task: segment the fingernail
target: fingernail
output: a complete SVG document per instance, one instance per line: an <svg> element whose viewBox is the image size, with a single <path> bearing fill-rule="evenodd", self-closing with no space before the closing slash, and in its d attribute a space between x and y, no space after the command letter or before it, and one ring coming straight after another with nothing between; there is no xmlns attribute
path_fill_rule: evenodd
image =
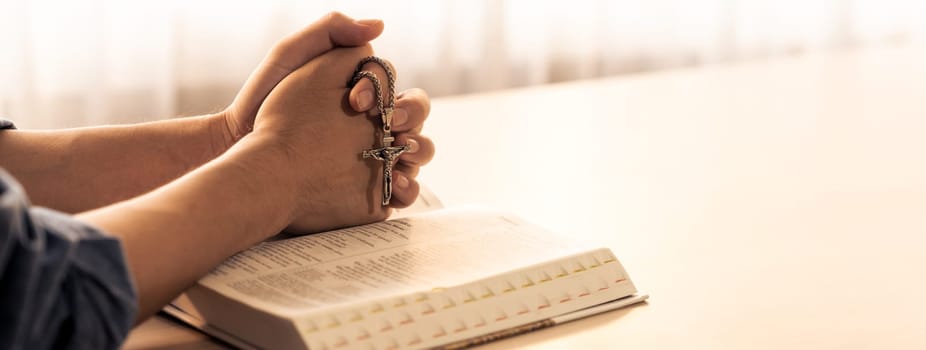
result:
<svg viewBox="0 0 926 350"><path fill-rule="evenodd" d="M408 139L406 142L407 146L408 144L408 149L404 152L407 153L414 153L418 151L420 147L419 143L416 140L412 139Z"/></svg>
<svg viewBox="0 0 926 350"><path fill-rule="evenodd" d="M408 116L407 111L403 108L396 108L393 114L393 128L403 129L404 125L408 120Z"/></svg>
<svg viewBox="0 0 926 350"><path fill-rule="evenodd" d="M379 19L362 19L360 20L355 20L355 23L362 25L367 26L379 25L383 21Z"/></svg>
<svg viewBox="0 0 926 350"><path fill-rule="evenodd" d="M409 186L409 182L408 178L404 175L399 173L395 173L395 183L396 187L401 188L407 188Z"/></svg>
<svg viewBox="0 0 926 350"><path fill-rule="evenodd" d="M373 98L373 92L369 90L365 90L358 94L357 99L358 107L362 110L366 110L372 107Z"/></svg>

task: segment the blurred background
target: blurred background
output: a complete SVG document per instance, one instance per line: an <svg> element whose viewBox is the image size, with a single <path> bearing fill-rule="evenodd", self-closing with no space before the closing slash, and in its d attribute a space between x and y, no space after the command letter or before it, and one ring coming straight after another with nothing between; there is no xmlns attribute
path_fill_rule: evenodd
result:
<svg viewBox="0 0 926 350"><path fill-rule="evenodd" d="M323 1L250 1L0 0L0 115L14 120L22 128L54 128L143 121L218 111L230 102L252 69L275 41L335 9L356 18L383 18L387 24L384 35L373 43L378 55L392 60L399 69L399 88L423 87L434 97L682 67L756 60L830 50L846 50L885 45L903 45L922 40L926 34L926 2L889 0L646 0L586 0L552 1L509 0Z"/></svg>

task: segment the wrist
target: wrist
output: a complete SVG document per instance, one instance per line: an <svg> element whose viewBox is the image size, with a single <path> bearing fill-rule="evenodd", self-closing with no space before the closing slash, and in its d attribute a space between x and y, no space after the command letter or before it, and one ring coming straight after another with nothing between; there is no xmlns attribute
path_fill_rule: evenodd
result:
<svg viewBox="0 0 926 350"><path fill-rule="evenodd" d="M240 138L234 131L234 125L231 124L231 114L227 109L220 112L205 116L207 123L207 133L206 138L211 147L211 154L213 159L223 154L235 144Z"/></svg>
<svg viewBox="0 0 926 350"><path fill-rule="evenodd" d="M293 168L293 160L285 145L276 136L259 133L250 133L230 146L227 152L215 160L219 164L236 168L249 179L250 187L258 192L253 194L272 201L274 221L278 221L280 230L294 220L298 199L297 195L298 177Z"/></svg>

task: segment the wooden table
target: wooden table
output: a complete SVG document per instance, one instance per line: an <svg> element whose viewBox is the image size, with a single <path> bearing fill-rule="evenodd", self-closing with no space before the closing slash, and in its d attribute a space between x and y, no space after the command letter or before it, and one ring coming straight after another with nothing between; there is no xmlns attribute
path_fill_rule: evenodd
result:
<svg viewBox="0 0 926 350"><path fill-rule="evenodd" d="M420 176L448 205L477 204L510 210L551 229L605 242L620 258L639 288L652 296L649 303L487 345L486 349L525 347L535 349L607 348L612 349L787 349L926 348L926 63L926 50L901 47L645 74L435 100L426 131L437 140L437 158ZM194 336L156 318L133 333L126 347L194 344ZM166 342L186 336L190 341Z"/></svg>

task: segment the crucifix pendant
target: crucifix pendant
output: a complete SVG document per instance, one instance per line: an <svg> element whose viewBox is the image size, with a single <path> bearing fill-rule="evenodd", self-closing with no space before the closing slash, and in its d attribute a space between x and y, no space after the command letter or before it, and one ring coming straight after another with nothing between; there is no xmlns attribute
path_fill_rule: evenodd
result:
<svg viewBox="0 0 926 350"><path fill-rule="evenodd" d="M366 150L362 152L362 158L372 158L383 162L383 185L382 200L381 204L384 206L389 205L392 194L392 170L395 160L404 152L408 149L408 145L392 146L391 144L394 139L389 131L384 131L384 136L382 140L383 147Z"/></svg>
<svg viewBox="0 0 926 350"><path fill-rule="evenodd" d="M349 85L353 87L361 78L366 78L372 81L376 93L377 103L382 121L382 128L383 136L381 140L381 147L362 151L362 158L367 159L371 158L383 162L383 184L381 205L385 206L389 205L392 197L392 172L395 161L401 154L409 149L408 145L393 146L392 144L395 140L391 132L392 115L395 101L395 75L390 66L378 57L371 56L363 59L358 65L354 76ZM383 101L382 87L377 77L372 72L362 71L362 67L368 62L375 62L384 68L388 78L389 100L388 104Z"/></svg>

